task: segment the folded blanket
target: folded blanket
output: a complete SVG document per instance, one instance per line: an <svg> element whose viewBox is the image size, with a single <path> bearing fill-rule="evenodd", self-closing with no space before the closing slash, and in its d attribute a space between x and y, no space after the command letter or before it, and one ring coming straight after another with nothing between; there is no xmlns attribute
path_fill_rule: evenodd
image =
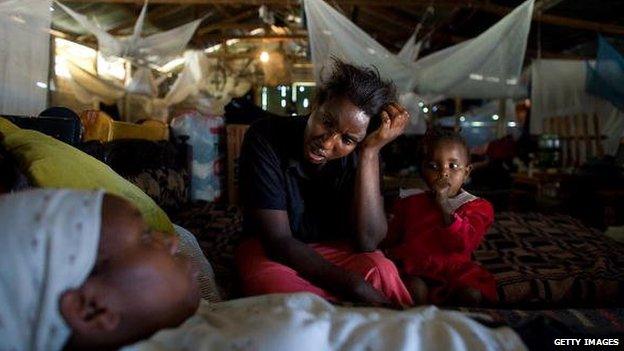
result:
<svg viewBox="0 0 624 351"><path fill-rule="evenodd" d="M415 308L405 311L398 311L376 308L337 307L314 295L306 293L265 295L213 304L203 303L197 313L178 328L159 332L148 340L123 349L126 350L162 351L171 350L383 350L527 350L520 338L510 329L506 327L491 329L480 324L466 315L455 311L444 311L432 306Z"/></svg>

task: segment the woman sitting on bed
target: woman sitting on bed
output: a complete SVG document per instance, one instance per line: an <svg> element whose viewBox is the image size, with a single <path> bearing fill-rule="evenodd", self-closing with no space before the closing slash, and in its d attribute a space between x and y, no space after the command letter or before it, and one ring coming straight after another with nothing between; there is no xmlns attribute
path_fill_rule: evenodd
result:
<svg viewBox="0 0 624 351"><path fill-rule="evenodd" d="M0 321L0 350L59 350L65 347L69 349L113 349L148 337L158 330L179 325L196 311L199 301L196 271L186 258L174 257L177 247L177 240L149 230L137 209L121 198L105 194L100 191L33 190L0 196Z"/></svg>
<svg viewBox="0 0 624 351"><path fill-rule="evenodd" d="M382 80L375 70L336 61L329 79L320 87L310 116L265 118L254 123L246 133L240 157L240 191L244 214L244 231L250 238L237 249L237 262L244 292L250 295L284 292L311 292L334 301L342 299L375 304L392 303L398 305L411 305L412 301L400 278L395 266L376 249L386 233L387 226L380 189L379 150L402 133L409 117L405 109L396 103L395 89L391 83Z"/></svg>
<svg viewBox="0 0 624 351"><path fill-rule="evenodd" d="M391 246L387 251L389 257L396 262L404 277L405 282L416 304L432 303L437 304L460 304L477 305L484 299L489 302L497 301L496 285L493 275L477 264L471 261L471 254L481 242L494 217L492 206L487 200L475 197L461 188L471 171L467 144L457 132L432 129L425 134L423 149L422 172L428 191L399 200L394 208L385 245Z"/></svg>

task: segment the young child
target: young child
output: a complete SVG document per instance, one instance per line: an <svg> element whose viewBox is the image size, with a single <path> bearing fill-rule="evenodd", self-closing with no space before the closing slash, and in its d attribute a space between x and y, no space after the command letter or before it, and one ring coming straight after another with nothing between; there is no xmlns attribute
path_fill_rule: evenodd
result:
<svg viewBox="0 0 624 351"><path fill-rule="evenodd" d="M0 307L0 350L44 350L79 349L96 350L113 349L146 338L161 329L179 325L195 312L199 303L199 292L195 269L187 258L177 256L177 238L149 230L139 211L126 200L97 191L37 189L0 195Z"/></svg>
<svg viewBox="0 0 624 351"><path fill-rule="evenodd" d="M394 209L390 221L386 242L388 257L394 261L403 275L403 279L416 304L420 303L476 305L483 301L492 302L497 300L496 286L494 278L489 272L471 260L471 254L479 245L493 220L493 208L488 201L474 196L462 189L463 184L470 174L469 152L465 142L458 133L434 129L426 133L423 148L422 174L429 189L424 192L399 200Z"/></svg>

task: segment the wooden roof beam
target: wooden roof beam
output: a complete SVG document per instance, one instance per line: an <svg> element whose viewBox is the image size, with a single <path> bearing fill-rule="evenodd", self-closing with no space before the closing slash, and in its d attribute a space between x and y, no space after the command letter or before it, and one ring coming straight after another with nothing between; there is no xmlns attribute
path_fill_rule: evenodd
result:
<svg viewBox="0 0 624 351"><path fill-rule="evenodd" d="M184 5L179 7L174 7L162 6L155 9L156 10L149 11L149 7L148 9L147 18L152 24L162 18L169 16L185 9L189 6L188 5ZM133 17L116 27L108 31L109 34L116 35L125 29L132 28L136 22L137 18Z"/></svg>
<svg viewBox="0 0 624 351"><path fill-rule="evenodd" d="M201 36L209 32L221 28L218 26L228 23L233 23L235 24L239 22L249 18L253 16L257 17L258 9L252 9L250 10L244 11L240 13L230 17L221 22L215 23L199 28L195 34L197 36Z"/></svg>
<svg viewBox="0 0 624 351"><path fill-rule="evenodd" d="M555 25L609 34L624 35L624 27L619 25L599 23L585 20L545 14L540 14L536 12L533 17L534 21ZM195 4L217 4L232 5L236 4L247 5L281 5L294 4L296 0L151 0L151 4L168 4L172 5ZM438 0L434 2L434 6L439 7L454 7L458 6L467 7L473 7L483 11L503 16L511 12L513 8L497 5L488 1L480 0L465 1L459 0ZM427 6L432 2L429 0L395 0L391 1L369 0L333 0L336 4L343 5L354 5L372 7L402 7ZM107 3L127 3L142 4L144 0L99 0L96 2ZM77 0L62 0L65 2L73 2L92 3L95 1Z"/></svg>
<svg viewBox="0 0 624 351"><path fill-rule="evenodd" d="M229 5L285 5L289 4L294 5L298 3L296 0L150 0L150 4L168 4L172 5L193 4L199 4L212 5L216 4ZM395 0L391 1L367 0L333 0L336 4L343 5L378 6L382 7L393 6L403 6L428 5L432 2L429 0ZM143 4L143 0L96 0L92 1L86 0L62 0L62 2L71 2L92 3L96 2L103 3L126 3ZM436 0L435 5L451 5L466 4L466 1L460 0Z"/></svg>
<svg viewBox="0 0 624 351"><path fill-rule="evenodd" d="M556 6L560 3L564 1L565 0L537 0L534 5L534 11L537 12L545 12L552 8Z"/></svg>
<svg viewBox="0 0 624 351"><path fill-rule="evenodd" d="M385 11L381 9L373 9L364 7L360 9L361 12L365 12L368 15L376 18L389 24L399 25L400 26L407 30L408 33L411 34L417 26L418 22L413 23L397 16L389 11Z"/></svg>
<svg viewBox="0 0 624 351"><path fill-rule="evenodd" d="M219 34L217 35L208 35L203 37L202 39L214 41L221 41L230 39L251 40L285 40L308 39L308 34L295 34L273 35L227 35Z"/></svg>
<svg viewBox="0 0 624 351"><path fill-rule="evenodd" d="M613 34L624 35L624 27L619 25L607 24L571 18L534 12L533 17L533 21L566 27L567 27L604 33ZM490 3L481 3L474 5L480 10L502 16L506 15L514 9Z"/></svg>

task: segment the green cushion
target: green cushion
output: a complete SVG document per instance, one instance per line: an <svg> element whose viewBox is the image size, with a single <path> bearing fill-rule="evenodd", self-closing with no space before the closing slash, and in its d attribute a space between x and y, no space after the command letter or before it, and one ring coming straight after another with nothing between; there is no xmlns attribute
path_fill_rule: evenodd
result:
<svg viewBox="0 0 624 351"><path fill-rule="evenodd" d="M156 203L139 188L123 178L105 164L73 147L51 137L35 131L20 129L4 118L0 118L0 131L3 135L0 141L6 150L15 157L22 171L26 174L33 185L40 187L84 189L101 189L124 198L132 202L141 212L148 225L153 229L170 233L174 232L172 224L164 211L156 205Z"/></svg>

